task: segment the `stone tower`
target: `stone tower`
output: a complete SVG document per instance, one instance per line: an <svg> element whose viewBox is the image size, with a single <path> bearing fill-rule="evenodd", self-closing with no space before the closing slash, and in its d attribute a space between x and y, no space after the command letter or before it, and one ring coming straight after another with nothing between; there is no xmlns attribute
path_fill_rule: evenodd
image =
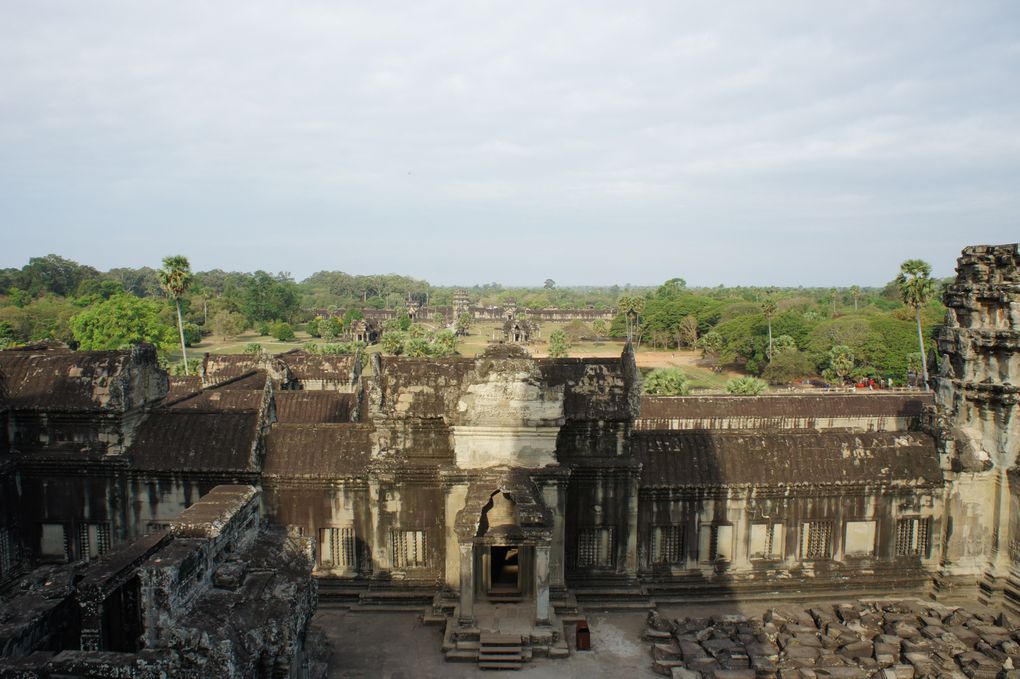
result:
<svg viewBox="0 0 1020 679"><path fill-rule="evenodd" d="M1020 574L1020 470L1016 466L1020 449L1020 415L1017 396L1020 391L1020 251L1017 244L966 247L958 260L956 281L945 289L946 321L938 336L938 348L943 358L936 384L939 409L941 459L946 481L945 514L953 519L947 524L943 566L938 583L940 588L979 581L982 599L995 602L1006 590L1005 602L1019 608Z"/></svg>
<svg viewBox="0 0 1020 679"><path fill-rule="evenodd" d="M453 318L454 322L464 313L470 313L470 300L466 291L462 290L455 291L452 301Z"/></svg>

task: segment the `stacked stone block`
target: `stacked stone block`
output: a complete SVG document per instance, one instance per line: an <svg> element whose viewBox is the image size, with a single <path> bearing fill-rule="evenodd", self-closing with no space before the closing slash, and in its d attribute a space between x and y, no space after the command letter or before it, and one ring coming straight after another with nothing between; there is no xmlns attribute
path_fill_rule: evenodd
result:
<svg viewBox="0 0 1020 679"><path fill-rule="evenodd" d="M975 679L1000 679L1020 677L1020 652L1020 622L1007 616L968 612L964 609L907 601L891 602L860 602L816 607L801 611L770 609L763 616L719 615L708 618L685 618L669 621L651 612L645 637L652 642L653 669L658 673L678 679L807 679L818 677L901 679L968 677Z"/></svg>

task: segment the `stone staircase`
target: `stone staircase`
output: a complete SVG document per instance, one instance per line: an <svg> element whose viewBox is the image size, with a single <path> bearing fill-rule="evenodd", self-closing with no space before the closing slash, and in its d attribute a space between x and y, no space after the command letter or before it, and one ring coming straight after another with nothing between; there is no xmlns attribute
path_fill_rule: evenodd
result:
<svg viewBox="0 0 1020 679"><path fill-rule="evenodd" d="M479 638L478 661L479 668L485 670L519 670L524 660L521 636L490 633L481 633Z"/></svg>

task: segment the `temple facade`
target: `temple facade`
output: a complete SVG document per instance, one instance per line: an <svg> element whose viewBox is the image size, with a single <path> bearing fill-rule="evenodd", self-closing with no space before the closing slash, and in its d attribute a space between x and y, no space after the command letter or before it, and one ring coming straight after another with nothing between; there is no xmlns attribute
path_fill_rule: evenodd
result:
<svg viewBox="0 0 1020 679"><path fill-rule="evenodd" d="M491 604L517 604L541 629L584 602L720 600L851 592L973 595L1020 610L1020 492L1016 491L1020 357L1020 257L1016 245L965 249L955 282L945 294L949 317L938 341L943 360L932 391L895 394L641 397L639 373L629 346L619 358L537 359L518 346L501 345L476 358L423 359L305 354L206 356L198 378L168 378L151 349L79 353L51 345L0 351L0 415L8 434L0 439L0 588L42 565L97 561L112 550L172 526L181 513L219 485L257 488L260 517L314 547L312 567L321 599L355 607L383 599L423 603L461 628L471 628Z"/></svg>

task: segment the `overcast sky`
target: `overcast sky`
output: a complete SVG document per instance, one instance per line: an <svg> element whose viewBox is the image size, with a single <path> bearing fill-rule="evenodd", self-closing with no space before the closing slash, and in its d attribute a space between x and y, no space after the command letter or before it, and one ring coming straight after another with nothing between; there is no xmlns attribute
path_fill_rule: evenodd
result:
<svg viewBox="0 0 1020 679"><path fill-rule="evenodd" d="M0 1L0 266L22 266L32 256L53 252L98 267L157 265L164 254L185 253L195 269L290 271L298 280L317 270L408 274L442 284L540 285L550 276L561 284L654 284L678 275L692 284L879 285L893 278L904 258L924 257L941 277L950 275L963 245L1020 241L1020 2L591 2L207 2Z"/></svg>

